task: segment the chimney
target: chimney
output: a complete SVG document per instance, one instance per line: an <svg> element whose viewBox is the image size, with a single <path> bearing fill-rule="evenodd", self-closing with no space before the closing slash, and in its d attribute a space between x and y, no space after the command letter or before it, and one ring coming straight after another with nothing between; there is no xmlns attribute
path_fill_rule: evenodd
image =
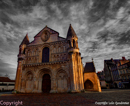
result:
<svg viewBox="0 0 130 106"><path fill-rule="evenodd" d="M113 62L113 58L111 58L112 63Z"/></svg>
<svg viewBox="0 0 130 106"><path fill-rule="evenodd" d="M126 60L125 57L122 57L122 60Z"/></svg>

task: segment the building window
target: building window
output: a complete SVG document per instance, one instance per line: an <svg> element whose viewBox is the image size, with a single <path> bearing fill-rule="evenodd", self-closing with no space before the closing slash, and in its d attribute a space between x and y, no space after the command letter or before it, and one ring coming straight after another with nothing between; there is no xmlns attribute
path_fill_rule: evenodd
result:
<svg viewBox="0 0 130 106"><path fill-rule="evenodd" d="M126 68L126 73L128 73L128 70Z"/></svg>
<svg viewBox="0 0 130 106"><path fill-rule="evenodd" d="M42 62L49 62L49 48L47 47L45 47L42 52Z"/></svg>
<svg viewBox="0 0 130 106"><path fill-rule="evenodd" d="M125 75L125 70L123 70L124 72Z"/></svg>
<svg viewBox="0 0 130 106"><path fill-rule="evenodd" d="M60 52L60 46L58 49L58 52Z"/></svg>
<svg viewBox="0 0 130 106"><path fill-rule="evenodd" d="M127 79L126 75L125 78L126 79Z"/></svg>

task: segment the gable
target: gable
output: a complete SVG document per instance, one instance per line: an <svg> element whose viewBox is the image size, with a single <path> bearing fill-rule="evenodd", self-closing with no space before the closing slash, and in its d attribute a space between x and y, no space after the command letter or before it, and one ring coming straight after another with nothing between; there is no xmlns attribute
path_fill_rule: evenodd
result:
<svg viewBox="0 0 130 106"><path fill-rule="evenodd" d="M65 40L59 37L59 33L56 31L46 26L46 27L41 30L34 38L34 40L28 45L34 45L46 43L60 41L61 40ZM60 39L59 40L59 38L60 38Z"/></svg>
<svg viewBox="0 0 130 106"><path fill-rule="evenodd" d="M45 27L33 38L40 37L45 30L49 31L51 35L52 34L55 34L59 35L60 34L56 31L46 26L47 27Z"/></svg>

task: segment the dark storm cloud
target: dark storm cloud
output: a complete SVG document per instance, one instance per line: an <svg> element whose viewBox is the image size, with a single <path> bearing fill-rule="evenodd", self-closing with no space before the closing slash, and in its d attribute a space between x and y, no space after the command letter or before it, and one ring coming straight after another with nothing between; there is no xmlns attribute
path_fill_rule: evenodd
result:
<svg viewBox="0 0 130 106"><path fill-rule="evenodd" d="M13 23L13 20L11 19L9 19L11 18L7 16L9 15L7 15L3 12L1 10L0 14L0 18L1 24L2 22L5 26L6 23Z"/></svg>
<svg viewBox="0 0 130 106"><path fill-rule="evenodd" d="M116 13L119 9L127 4L128 0L93 0L93 2L94 2L90 11L89 12L89 18L88 18L90 22L95 22L101 19L102 19L106 20L103 22L106 22L108 18L114 18Z"/></svg>
<svg viewBox="0 0 130 106"><path fill-rule="evenodd" d="M125 42L125 40L129 41L129 31L128 34L126 28L130 26L126 24L130 23L129 22L129 5L128 0L52 0L0 0L0 34L1 32L0 39L0 64L4 64L1 66L5 72L9 72L6 70L11 67L14 67L16 72L17 62L17 57L19 44L21 43L26 33L28 33L30 41L31 42L36 34L46 25L51 28L59 32L61 37L66 37L70 22L71 23L78 37L79 46L82 56L88 56L83 62L90 61L93 56L97 68L101 70L103 62L103 59L107 58L116 57L115 54L119 56L128 54L126 53L124 48L128 46L129 42ZM120 49L124 50L118 54ZM10 72L11 76L14 76L13 73ZM126 45L123 47L122 45Z"/></svg>
<svg viewBox="0 0 130 106"><path fill-rule="evenodd" d="M37 3L40 1L38 0L1 0L0 3L0 8L6 10L4 11L8 11L8 13L15 14L21 12L26 13L31 11L32 10L32 6L37 5ZM10 8L10 11L7 10L9 10ZM8 9L7 8L8 6Z"/></svg>
<svg viewBox="0 0 130 106"><path fill-rule="evenodd" d="M130 45L130 29L129 31L122 33L118 34L120 35L120 37L117 42L117 45L128 45L126 44Z"/></svg>
<svg viewBox="0 0 130 106"><path fill-rule="evenodd" d="M93 0L93 2L94 2L90 11L89 12L89 18L88 18L90 22L95 22L102 18L104 18L109 15L108 14L107 12L109 8L110 4L110 0Z"/></svg>
<svg viewBox="0 0 130 106"><path fill-rule="evenodd" d="M103 40L105 43L108 39L109 35L109 31L105 30L102 31L97 33L97 39L101 40L99 41Z"/></svg>

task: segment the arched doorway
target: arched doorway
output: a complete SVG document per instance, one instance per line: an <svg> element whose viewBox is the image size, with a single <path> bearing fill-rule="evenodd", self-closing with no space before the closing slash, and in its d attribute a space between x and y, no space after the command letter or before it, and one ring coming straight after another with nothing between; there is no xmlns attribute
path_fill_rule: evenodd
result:
<svg viewBox="0 0 130 106"><path fill-rule="evenodd" d="M44 74L42 78L42 91L45 93L49 93L51 89L51 79L49 74Z"/></svg>
<svg viewBox="0 0 130 106"><path fill-rule="evenodd" d="M44 63L45 62L49 62L49 48L47 47L45 47L42 52L42 62Z"/></svg>
<svg viewBox="0 0 130 106"><path fill-rule="evenodd" d="M93 89L93 84L90 80L86 80L84 84L84 88L87 90L88 89Z"/></svg>

